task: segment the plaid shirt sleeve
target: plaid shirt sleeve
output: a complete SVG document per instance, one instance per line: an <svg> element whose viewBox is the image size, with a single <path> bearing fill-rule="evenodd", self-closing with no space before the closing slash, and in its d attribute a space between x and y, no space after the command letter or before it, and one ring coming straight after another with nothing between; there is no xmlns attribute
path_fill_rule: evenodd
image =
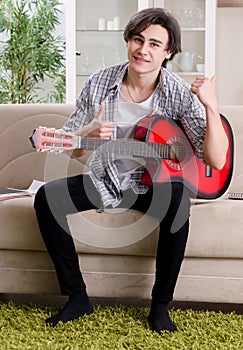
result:
<svg viewBox="0 0 243 350"><path fill-rule="evenodd" d="M96 113L95 106L90 103L91 99L89 95L90 85L90 80L88 80L84 88L78 98L76 102L75 108L73 112L65 124L64 123L63 129L68 132L75 132L80 129L81 129L86 125L91 122L91 120L95 117Z"/></svg>

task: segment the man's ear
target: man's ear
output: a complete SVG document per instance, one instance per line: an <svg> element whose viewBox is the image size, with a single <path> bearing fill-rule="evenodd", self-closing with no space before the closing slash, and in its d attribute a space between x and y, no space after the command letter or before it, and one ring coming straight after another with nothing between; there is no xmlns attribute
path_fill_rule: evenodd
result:
<svg viewBox="0 0 243 350"><path fill-rule="evenodd" d="M168 51L168 53L166 57L165 58L169 60L172 54L172 52Z"/></svg>

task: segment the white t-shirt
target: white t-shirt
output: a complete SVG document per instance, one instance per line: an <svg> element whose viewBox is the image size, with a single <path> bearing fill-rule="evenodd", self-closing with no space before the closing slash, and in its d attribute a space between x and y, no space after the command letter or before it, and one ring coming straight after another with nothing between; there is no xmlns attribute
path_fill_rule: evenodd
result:
<svg viewBox="0 0 243 350"><path fill-rule="evenodd" d="M119 97L118 113L117 136L119 138L133 138L137 123L146 116L151 115L153 110L153 94L146 100L140 103L136 103L126 100L120 92ZM122 191L129 187L129 182L131 174L135 171L135 169L145 164L145 160L142 158L136 158L132 156L122 155L116 155L115 163L118 170L121 187Z"/></svg>

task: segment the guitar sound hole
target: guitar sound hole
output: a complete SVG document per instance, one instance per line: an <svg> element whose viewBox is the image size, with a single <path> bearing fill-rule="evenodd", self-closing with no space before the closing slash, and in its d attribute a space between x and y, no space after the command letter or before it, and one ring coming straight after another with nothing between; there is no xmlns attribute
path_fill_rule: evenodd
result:
<svg viewBox="0 0 243 350"><path fill-rule="evenodd" d="M175 162L175 163L179 163L183 161L185 159L186 155L186 151L185 146L178 142L175 142L171 147L171 160Z"/></svg>

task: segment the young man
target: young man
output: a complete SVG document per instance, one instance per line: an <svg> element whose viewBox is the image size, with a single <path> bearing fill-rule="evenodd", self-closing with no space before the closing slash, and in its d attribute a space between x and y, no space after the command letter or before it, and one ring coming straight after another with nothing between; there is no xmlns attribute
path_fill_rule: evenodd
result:
<svg viewBox="0 0 243 350"><path fill-rule="evenodd" d="M147 115L156 114L180 121L184 128L200 159L211 167L218 169L222 168L225 162L228 143L220 118L215 91L215 78L196 78L191 87L176 75L166 70L166 62L174 57L181 49L180 29L177 20L161 8L151 8L143 10L132 16L124 31L124 36L127 46L128 62L104 69L92 75L87 82L77 101L75 111L64 126L65 130L84 136L108 139L132 137L134 127L140 119ZM144 166L133 161L109 156L96 151L90 165L90 173L48 183L38 191L35 201L35 208L41 233L56 270L62 293L69 296L68 302L60 312L45 321L53 327L60 321L67 322L86 314L91 314L93 309L86 291L72 237L67 224L66 215L75 211L82 211L94 208L125 206L124 198L132 198L131 208L146 212L160 219L160 231L157 250L155 281L152 291L152 298L149 322L151 329L159 333L164 330L173 332L177 329L170 317L168 311L169 302L173 299L173 294L184 255L188 235L190 208L190 199L186 188L180 183L156 183L150 187L142 186L139 181ZM72 157L82 156L86 150L79 149L73 152Z"/></svg>

